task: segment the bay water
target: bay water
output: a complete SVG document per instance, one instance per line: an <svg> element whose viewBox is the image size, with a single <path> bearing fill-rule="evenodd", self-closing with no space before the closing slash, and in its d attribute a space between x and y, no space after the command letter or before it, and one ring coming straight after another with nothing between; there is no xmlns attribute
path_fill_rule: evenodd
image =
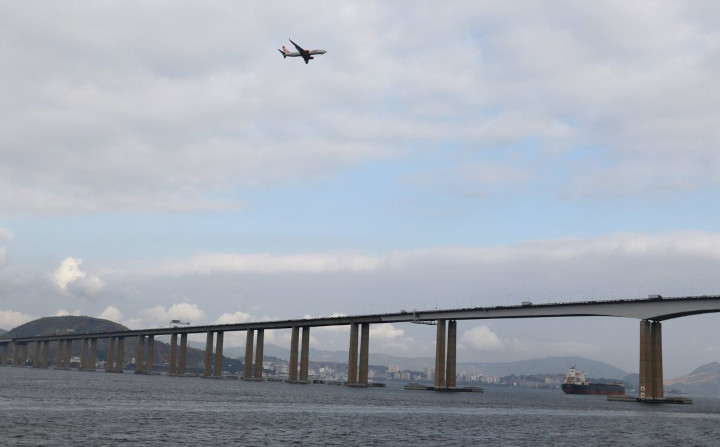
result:
<svg viewBox="0 0 720 447"><path fill-rule="evenodd" d="M487 387L484 393L452 393L404 390L401 385L388 384L386 388L358 388L320 384L303 385L282 383L144 375L2 367L0 371L0 445L13 446L421 446L705 446L720 445L720 399L695 398L692 405L657 405L606 401L606 397L566 395L559 390Z"/></svg>

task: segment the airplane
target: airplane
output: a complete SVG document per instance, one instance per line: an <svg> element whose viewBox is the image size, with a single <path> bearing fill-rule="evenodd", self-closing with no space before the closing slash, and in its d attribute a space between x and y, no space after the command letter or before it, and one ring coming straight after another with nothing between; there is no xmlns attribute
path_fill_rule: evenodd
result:
<svg viewBox="0 0 720 447"><path fill-rule="evenodd" d="M326 50L320 49L310 50L306 50L302 48L290 39L288 40L294 45L298 52L291 52L284 46L282 46L282 49L278 49L284 58L289 57L302 57L307 65L310 59L314 59L313 55L321 55L326 53Z"/></svg>

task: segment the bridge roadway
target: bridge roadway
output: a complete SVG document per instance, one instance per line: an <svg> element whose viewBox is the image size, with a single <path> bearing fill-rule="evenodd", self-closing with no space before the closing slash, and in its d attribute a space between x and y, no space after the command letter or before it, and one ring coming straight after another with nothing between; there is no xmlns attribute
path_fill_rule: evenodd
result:
<svg viewBox="0 0 720 447"><path fill-rule="evenodd" d="M33 367L47 367L49 363L50 342L57 342L55 367L69 368L73 340L81 340L81 369L94 370L98 339L108 339L108 372L122 372L124 361L124 340L129 337L138 337L137 373L148 373L152 372L154 336L171 335L171 347L169 369L170 374L184 375L188 334L206 333L205 376L220 377L223 337L224 332L247 331L244 379L259 380L262 376L262 358L264 330L279 329L292 329L289 381L306 383L310 328L315 327L349 325L350 333L348 384L367 386L369 335L369 324L414 322L437 324L435 379L435 390L455 389L456 337L457 320L602 316L632 318L641 320L640 341L640 398L655 401L663 398L662 365L661 321L691 315L720 312L720 296L699 296L664 298L653 294L646 299L571 302L539 304L524 302L520 305L420 311L348 316L313 318L185 327L173 327L96 333L44 335L0 340L0 364L5 366L12 346L12 365L24 365L27 361L27 346L34 343ZM298 378L298 352L301 331L302 341ZM178 354L177 335L181 337ZM255 355L255 367L253 372L253 351Z"/></svg>

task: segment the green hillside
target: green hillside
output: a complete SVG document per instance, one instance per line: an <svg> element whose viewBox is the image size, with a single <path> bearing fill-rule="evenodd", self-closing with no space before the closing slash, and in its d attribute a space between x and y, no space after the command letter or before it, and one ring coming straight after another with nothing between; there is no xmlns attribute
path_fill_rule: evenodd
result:
<svg viewBox="0 0 720 447"><path fill-rule="evenodd" d="M688 375L675 379L665 381L666 392L671 393L674 391L696 396L705 396L720 397L720 363L713 362L708 364L700 366Z"/></svg>
<svg viewBox="0 0 720 447"><path fill-rule="evenodd" d="M108 320L82 316L58 316L56 317L47 317L32 321L19 326L5 333L3 338L9 338L53 335L66 334L70 332L79 333L107 332L128 330L128 328L112 321Z"/></svg>

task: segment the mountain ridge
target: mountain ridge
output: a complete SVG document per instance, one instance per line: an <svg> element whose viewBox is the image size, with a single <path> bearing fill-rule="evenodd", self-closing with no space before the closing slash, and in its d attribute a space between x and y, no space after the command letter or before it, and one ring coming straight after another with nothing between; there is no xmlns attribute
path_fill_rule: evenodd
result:
<svg viewBox="0 0 720 447"><path fill-rule="evenodd" d="M495 376L505 376L515 374L565 374L571 366L575 366L588 372L590 377L597 378L616 379L625 377L628 373L619 368L604 362L573 356L560 357L556 356L510 362L457 362L457 369L464 372ZM422 371L426 368L434 368L434 357L419 357L415 358L394 356L389 354L369 352L369 364L386 366L397 364L401 370ZM343 351L327 351L310 348L310 356L311 361L343 363L348 363L348 353ZM272 356L285 360L289 359L290 349L270 344L264 344L264 354ZM245 350L241 347L233 348L225 347L223 352L225 356L236 358L243 358Z"/></svg>

